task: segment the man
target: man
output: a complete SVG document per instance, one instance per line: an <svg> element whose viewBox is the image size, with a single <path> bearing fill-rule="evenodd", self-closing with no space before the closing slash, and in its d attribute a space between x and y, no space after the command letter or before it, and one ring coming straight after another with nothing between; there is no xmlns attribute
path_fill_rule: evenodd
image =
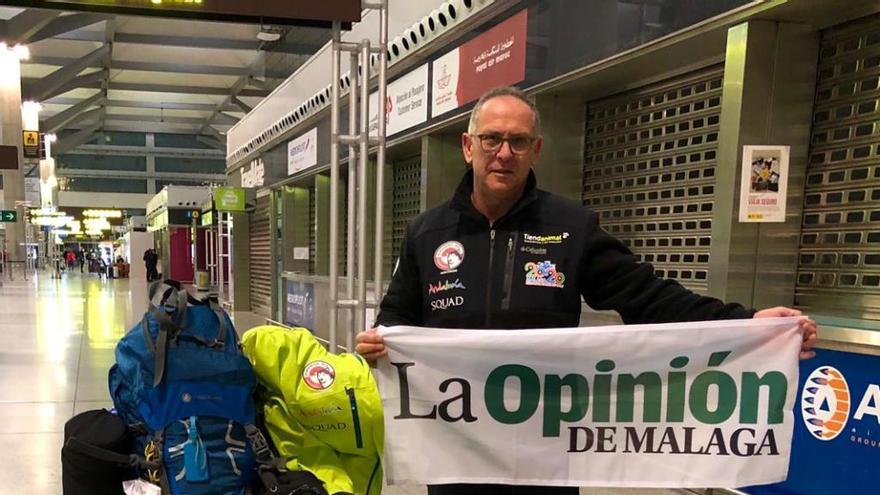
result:
<svg viewBox="0 0 880 495"><path fill-rule="evenodd" d="M145 252L143 258L144 262L145 262L147 281L150 282L158 280L157 263L158 265L158 255L154 248L148 248Z"/></svg>
<svg viewBox="0 0 880 495"><path fill-rule="evenodd" d="M451 200L422 214L410 223L395 272L376 321L383 326L403 325L454 328L478 328L497 329L571 327L579 325L582 296L593 309L618 311L625 323L652 323L760 317L800 316L801 312L783 307L754 312L738 305L695 294L673 281L655 278L653 266L637 262L629 249L599 228L598 215L584 206L537 189L534 168L543 144L537 108L519 89L497 88L484 95L473 109L467 134L462 134L462 149L469 168ZM578 494L577 488L515 487L496 485L445 485L429 487L429 495ZM382 337L372 330L358 334L356 351L370 361L387 354ZM801 358L812 357L816 334L816 324L804 317L800 322L805 334ZM448 261L454 252L455 267Z"/></svg>

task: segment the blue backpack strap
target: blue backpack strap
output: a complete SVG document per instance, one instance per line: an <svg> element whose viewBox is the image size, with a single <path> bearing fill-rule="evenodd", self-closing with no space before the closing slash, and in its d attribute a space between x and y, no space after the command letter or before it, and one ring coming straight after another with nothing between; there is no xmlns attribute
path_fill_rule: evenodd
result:
<svg viewBox="0 0 880 495"><path fill-rule="evenodd" d="M152 342L146 322L143 323L144 334L148 349L154 353L155 359L153 387L157 387L162 381L164 377L167 347L169 339L169 333L173 333L170 338L174 340L184 327L186 319L186 308L188 300L187 292L167 283L167 282L154 284L150 290L150 314L159 324L159 330L156 344ZM174 318L168 315L171 307L174 314ZM175 306L171 306L172 301Z"/></svg>
<svg viewBox="0 0 880 495"><path fill-rule="evenodd" d="M220 306L216 296L209 296L207 299L209 306L218 318L219 324L219 329L218 334L211 347L219 348L223 348L225 344L225 340L229 329L228 328L224 310ZM233 340L235 339L235 335L233 335Z"/></svg>

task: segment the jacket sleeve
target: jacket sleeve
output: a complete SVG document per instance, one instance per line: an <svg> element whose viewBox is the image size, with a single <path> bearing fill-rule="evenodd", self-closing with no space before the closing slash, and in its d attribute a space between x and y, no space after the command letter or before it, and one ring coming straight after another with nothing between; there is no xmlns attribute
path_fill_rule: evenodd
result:
<svg viewBox="0 0 880 495"><path fill-rule="evenodd" d="M412 239L412 224L407 228L407 234L401 246L401 253L394 270L388 290L381 302L375 325L391 326L398 325L421 326L423 322L422 311L422 293L419 281L418 265Z"/></svg>
<svg viewBox="0 0 880 495"><path fill-rule="evenodd" d="M589 212L593 233L588 233L580 269L582 282L581 291L586 303L596 310L616 310L625 323L657 323L751 318L755 312L735 303L727 304L717 299L699 295L685 288L675 281L656 278L652 264L638 262L632 253L623 243L600 228L597 213Z"/></svg>

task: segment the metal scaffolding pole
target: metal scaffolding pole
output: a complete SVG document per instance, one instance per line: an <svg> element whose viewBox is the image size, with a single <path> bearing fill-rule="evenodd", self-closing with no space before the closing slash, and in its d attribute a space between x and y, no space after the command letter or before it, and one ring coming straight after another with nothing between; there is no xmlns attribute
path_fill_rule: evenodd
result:
<svg viewBox="0 0 880 495"><path fill-rule="evenodd" d="M366 322L367 300L367 170L370 145L378 145L377 162L376 241L374 245L374 262L375 300L380 300L382 291L382 249L383 203L382 199L385 153L385 115L382 111L387 92L386 87L388 20L387 0L376 2L363 2L362 8L376 10L379 14L379 44L373 44L366 38L359 43L341 42L341 23L334 23L332 31L331 133L330 264L330 350L334 352L339 349L339 310L344 309L345 348L352 351L356 332L364 330L370 322ZM344 298L339 298L339 185L340 147L348 145L347 222L345 290ZM351 82L349 90L349 135L340 134L340 109L343 101L339 90L341 52L349 53L350 65L349 78ZM379 54L378 86L379 116L378 136L370 136L369 117L370 73L370 60L373 53Z"/></svg>

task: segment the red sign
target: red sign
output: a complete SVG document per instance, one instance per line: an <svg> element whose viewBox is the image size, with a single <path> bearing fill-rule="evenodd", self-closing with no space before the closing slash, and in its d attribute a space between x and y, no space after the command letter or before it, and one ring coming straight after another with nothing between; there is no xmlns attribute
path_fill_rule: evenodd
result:
<svg viewBox="0 0 880 495"><path fill-rule="evenodd" d="M433 64L433 94L432 117L457 108L477 99L485 92L493 87L513 85L520 82L525 78L527 33L527 11L523 10L505 21L436 60Z"/></svg>

